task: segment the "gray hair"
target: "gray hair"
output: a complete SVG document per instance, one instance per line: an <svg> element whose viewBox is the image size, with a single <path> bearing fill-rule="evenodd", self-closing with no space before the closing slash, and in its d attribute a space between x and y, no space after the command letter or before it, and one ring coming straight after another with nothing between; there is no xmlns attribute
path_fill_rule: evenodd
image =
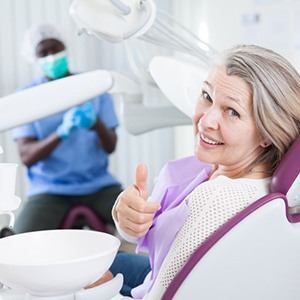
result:
<svg viewBox="0 0 300 300"><path fill-rule="evenodd" d="M224 52L217 63L224 67L228 76L237 76L245 81L251 89L253 101L253 113L260 135L270 142L270 146L263 148L260 156L249 166L249 170L256 165L261 163L266 164L272 174L285 153L300 134L300 76L294 67L285 58L271 50L261 47L253 45L238 45Z"/></svg>

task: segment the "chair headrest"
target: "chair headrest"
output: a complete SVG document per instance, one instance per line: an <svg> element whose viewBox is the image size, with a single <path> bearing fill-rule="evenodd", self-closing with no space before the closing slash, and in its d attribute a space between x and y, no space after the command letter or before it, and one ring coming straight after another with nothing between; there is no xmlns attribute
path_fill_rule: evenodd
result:
<svg viewBox="0 0 300 300"><path fill-rule="evenodd" d="M299 177L300 169L300 137L299 136L295 142L292 145L279 164L276 170L273 175L270 186L270 192L278 192L288 196L289 204L292 204L292 206L299 205L299 204L290 202L300 201L300 175ZM294 199L289 199L289 196L293 198Z"/></svg>
<svg viewBox="0 0 300 300"><path fill-rule="evenodd" d="M149 65L149 70L154 80L164 95L169 99L172 104L192 119L194 108L196 101L199 96L202 87L202 83L206 77L208 69L207 65L205 65L195 57L181 57L159 56L155 56L151 61Z"/></svg>

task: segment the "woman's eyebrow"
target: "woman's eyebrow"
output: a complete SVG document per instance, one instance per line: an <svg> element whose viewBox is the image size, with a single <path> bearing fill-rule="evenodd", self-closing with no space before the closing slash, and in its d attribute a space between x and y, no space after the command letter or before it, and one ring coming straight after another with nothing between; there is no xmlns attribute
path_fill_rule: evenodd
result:
<svg viewBox="0 0 300 300"><path fill-rule="evenodd" d="M244 102L239 99L240 98L235 98L230 96L226 96L226 99L230 100L234 102L243 110L245 111L243 112L247 112L247 109L243 106L242 102Z"/></svg>
<svg viewBox="0 0 300 300"><path fill-rule="evenodd" d="M247 109L242 105L243 101L241 101L241 99L230 96L225 96L225 98L234 102L245 112L247 112ZM213 85L209 82L206 79L203 83L203 85L207 85L209 88L213 89Z"/></svg>
<svg viewBox="0 0 300 300"><path fill-rule="evenodd" d="M212 86L209 82L205 80L204 82L203 80L203 85L208 85L209 87L213 87Z"/></svg>

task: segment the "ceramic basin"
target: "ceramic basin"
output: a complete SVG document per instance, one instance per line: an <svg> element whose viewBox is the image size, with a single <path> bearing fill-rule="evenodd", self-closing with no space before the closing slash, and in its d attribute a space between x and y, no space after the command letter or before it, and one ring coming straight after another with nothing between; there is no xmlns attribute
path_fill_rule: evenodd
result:
<svg viewBox="0 0 300 300"><path fill-rule="evenodd" d="M20 234L0 239L0 281L6 286L16 291L27 294L37 296L48 297L75 293L96 280L102 276L112 263L120 245L120 241L114 236L104 233L86 230L46 230Z"/></svg>

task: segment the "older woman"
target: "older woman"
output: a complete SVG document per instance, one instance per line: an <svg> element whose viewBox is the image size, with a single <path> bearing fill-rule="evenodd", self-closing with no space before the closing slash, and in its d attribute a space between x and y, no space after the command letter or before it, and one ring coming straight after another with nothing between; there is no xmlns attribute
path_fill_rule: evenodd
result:
<svg viewBox="0 0 300 300"><path fill-rule="evenodd" d="M197 247L212 233L244 208L269 192L270 179L280 160L300 133L300 76L290 63L273 51L253 45L241 45L224 52L215 62L207 76L197 102L193 119L195 142L195 156L169 162L162 171L152 194L148 200L147 185L147 166L139 165L136 171L136 182L125 190L118 198L113 210L114 219L121 235L129 240L138 242L138 250L149 252L151 271L143 284L132 290L132 296L136 298L159 299L177 272ZM112 267L113 272L124 272L125 284L131 285L126 275L134 272L134 266L127 271L122 268L120 261Z"/></svg>

